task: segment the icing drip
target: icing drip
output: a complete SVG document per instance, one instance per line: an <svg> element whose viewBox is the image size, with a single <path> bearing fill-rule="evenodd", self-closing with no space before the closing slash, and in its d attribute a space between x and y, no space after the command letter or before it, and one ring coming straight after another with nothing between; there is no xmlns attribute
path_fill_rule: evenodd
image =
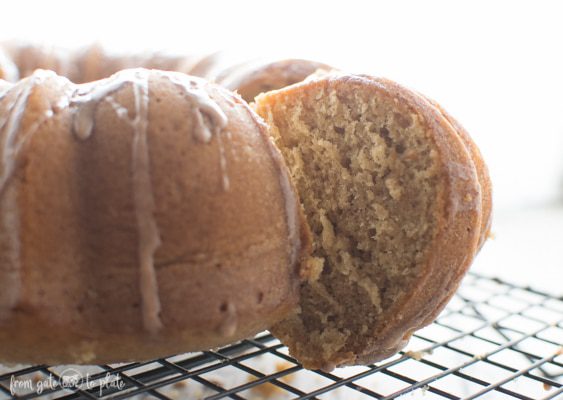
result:
<svg viewBox="0 0 563 400"><path fill-rule="evenodd" d="M151 181L147 133L149 98L148 93L149 85L147 73L138 74L137 83L133 86L134 100L136 114L132 124L134 131L132 160L133 176L134 199L139 235L140 282L143 310L143 322L146 329L152 333L156 333L162 326L160 315L161 307L158 292L158 286L154 261L154 255L161 242L154 214L155 204Z"/></svg>
<svg viewBox="0 0 563 400"><path fill-rule="evenodd" d="M17 91L14 101L8 107L8 112L0 120L0 128L2 131L4 139L2 150L2 172L0 176L0 196L3 192L7 182L14 170L16 157L21 147L30 133L33 133L44 120L52 116L52 110L46 110L43 117L30 127L29 132L23 135L19 142L16 142L16 135L19 130L27 104L28 99L34 87L49 77L57 76L52 71L37 70L34 74L17 85L12 88Z"/></svg>
<svg viewBox="0 0 563 400"><path fill-rule="evenodd" d="M222 179L222 186L224 191L228 191L230 187L230 181L227 172L227 165L225 152L221 136L219 133L217 136L218 142L220 162L221 173Z"/></svg>
<svg viewBox="0 0 563 400"><path fill-rule="evenodd" d="M73 124L73 130L77 137L84 140L90 136L93 129L95 112L100 101L104 99L114 92L122 88L125 83L132 83L136 85L137 81L133 72L138 70L127 70L114 75L107 79L100 81L82 85L72 94L71 103L74 111Z"/></svg>
<svg viewBox="0 0 563 400"><path fill-rule="evenodd" d="M19 79L19 72L18 68L12 60L0 49L0 74L6 81L15 82Z"/></svg>
<svg viewBox="0 0 563 400"><path fill-rule="evenodd" d="M0 79L0 99L1 101L4 97L9 91L13 86L11 83L5 81Z"/></svg>
<svg viewBox="0 0 563 400"><path fill-rule="evenodd" d="M105 100L106 101L110 104L118 116L119 118L123 119L128 117L128 110L115 100L112 96L108 96Z"/></svg>
<svg viewBox="0 0 563 400"><path fill-rule="evenodd" d="M219 160L221 172L221 182L223 190L227 191L230 187L230 183L227 171L227 161L221 135L228 122L227 116L225 114L217 104L202 87L206 81L192 77L188 77L182 74L166 74L170 81L184 89L184 92L193 103L195 123L194 132L194 138L199 141L207 144L215 133L217 137L219 150ZM233 102L228 99L230 106Z"/></svg>
<svg viewBox="0 0 563 400"><path fill-rule="evenodd" d="M211 99L208 93L201 88L206 81L192 77L188 77L182 74L171 74L162 75L169 78L172 83L183 88L185 93L192 102L194 107L194 113L196 120L196 126L194 132L194 137L202 142L207 143L211 140L213 133L220 133L221 130L226 127L228 120L225 114L213 99ZM211 124L206 123L204 115L211 120Z"/></svg>
<svg viewBox="0 0 563 400"><path fill-rule="evenodd" d="M15 187L7 185L14 172L19 152L23 145L37 130L42 123L53 116L53 111L49 109L44 111L41 117L24 132L18 135L28 101L34 87L55 74L48 71L38 70L28 78L11 87L14 92L14 99L8 106L4 115L0 120L0 131L3 141L1 157L2 163L2 171L0 175L0 201L4 210L0 215L0 223L3 231L8 233L4 243L6 247L2 249L3 255L7 260L6 264L9 269L3 279L3 289L0 293L0 316L11 310L19 302L21 287L19 223L19 215L17 205L17 193Z"/></svg>

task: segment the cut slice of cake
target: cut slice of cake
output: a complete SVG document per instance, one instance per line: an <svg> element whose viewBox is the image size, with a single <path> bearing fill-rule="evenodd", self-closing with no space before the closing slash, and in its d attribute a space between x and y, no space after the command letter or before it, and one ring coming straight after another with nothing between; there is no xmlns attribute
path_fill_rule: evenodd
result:
<svg viewBox="0 0 563 400"><path fill-rule="evenodd" d="M255 108L271 127L271 132L289 167L314 238L314 251L309 263L317 271L301 288L300 307L294 314L270 329L306 368L330 370L336 366L371 363L386 358L402 348L414 331L431 322L453 295L477 250L482 228L482 195L477 168L484 168L484 164L477 165L467 144L439 110L423 97L390 81L371 77L335 73L316 77L301 83L261 95L256 100Z"/></svg>

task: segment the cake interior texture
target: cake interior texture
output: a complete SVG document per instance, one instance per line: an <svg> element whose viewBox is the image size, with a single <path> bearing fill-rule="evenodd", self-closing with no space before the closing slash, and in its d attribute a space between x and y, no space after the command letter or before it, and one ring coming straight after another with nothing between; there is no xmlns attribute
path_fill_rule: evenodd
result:
<svg viewBox="0 0 563 400"><path fill-rule="evenodd" d="M297 87L257 98L256 109L272 128L272 135L285 158L299 193L313 235L314 249L310 262L316 272L302 288L300 310L291 317L273 327L272 332L288 345L292 354L308 368L331 368L340 360L350 360L351 354L358 354L378 341L378 331L394 313L394 309L420 276L430 245L437 231L433 216L439 206L438 196L440 175L439 162L423 122L414 112L384 91L375 93L353 83L343 85L328 81L301 90Z"/></svg>

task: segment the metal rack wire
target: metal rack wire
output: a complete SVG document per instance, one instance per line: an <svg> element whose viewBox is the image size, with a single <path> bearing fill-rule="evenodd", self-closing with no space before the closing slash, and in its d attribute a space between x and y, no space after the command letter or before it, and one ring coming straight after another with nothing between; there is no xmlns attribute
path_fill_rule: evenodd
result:
<svg viewBox="0 0 563 400"><path fill-rule="evenodd" d="M0 398L41 399L53 398L76 399L123 399L127 398L188 399L194 398L225 399L295 398L304 399L378 399L415 398L424 395L424 399L550 399L563 398L563 297L558 298L538 291L472 273L467 276L455 297L434 323L416 333L405 351L378 364L338 369L330 373L304 370L288 353L286 348L268 332L218 350L184 354L147 362L89 367L64 366L50 367L45 365L4 369L0 377Z"/></svg>

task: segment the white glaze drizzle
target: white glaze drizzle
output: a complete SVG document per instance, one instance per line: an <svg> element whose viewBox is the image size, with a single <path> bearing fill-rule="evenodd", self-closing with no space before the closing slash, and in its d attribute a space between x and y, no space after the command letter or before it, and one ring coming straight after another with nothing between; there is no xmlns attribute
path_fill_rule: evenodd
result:
<svg viewBox="0 0 563 400"><path fill-rule="evenodd" d="M217 135L219 153L219 157L221 173L221 178L222 187L224 191L228 191L230 188L230 180L227 171L227 164L225 152L222 139L220 134Z"/></svg>
<svg viewBox="0 0 563 400"><path fill-rule="evenodd" d="M137 70L126 70L114 75L107 79L97 82L80 85L71 98L71 104L74 113L72 125L73 131L79 139L87 139L91 134L93 129L95 113L99 102L114 92L122 88L124 84L129 83L136 85L136 80L134 74L130 73Z"/></svg>
<svg viewBox="0 0 563 400"><path fill-rule="evenodd" d="M42 70L37 70L32 75L13 87L17 92L14 100L8 107L9 111L0 118L0 129L3 129L4 142L2 148L2 172L0 175L0 194L3 192L7 182L14 170L16 157L29 132L23 135L19 142L16 142L16 135L19 130L21 122L23 118L29 97L34 87L49 77L57 76L54 72ZM52 116L52 110L46 110L44 117L31 126L30 131L35 131L40 124L47 118Z"/></svg>
<svg viewBox="0 0 563 400"><path fill-rule="evenodd" d="M3 232L8 232L4 256L8 258L7 264L10 269L4 279L4 286L0 294L0 317L5 316L7 312L17 305L20 298L21 286L20 245L19 232L20 224L17 203L17 193L14 186L8 187L8 183L14 172L19 152L23 145L37 130L41 124L54 115L50 108L44 111L41 118L37 119L28 129L17 137L29 98L34 87L49 77L56 75L49 71L37 70L33 75L10 88L15 91L13 101L7 106L6 111L0 120L0 131L3 141L1 157L2 161L2 171L0 175L0 200L4 209L0 215Z"/></svg>
<svg viewBox="0 0 563 400"><path fill-rule="evenodd" d="M123 119L128 117L128 109L124 107L113 98L113 96L106 96L105 101L109 103L112 107L116 113L119 118Z"/></svg>
<svg viewBox="0 0 563 400"><path fill-rule="evenodd" d="M165 75L171 82L184 89L184 93L188 96L193 105L194 116L195 120L194 135L195 139L204 143L209 143L214 133L217 137L219 150L219 162L221 173L221 183L223 190L227 191L230 187L230 181L228 175L227 161L221 135L228 122L227 117L215 101L211 98L207 92L202 89L206 82L202 79L191 77L181 74L166 73ZM206 118L210 118L211 124L207 123ZM234 104L228 99L229 105Z"/></svg>
<svg viewBox="0 0 563 400"><path fill-rule="evenodd" d="M8 111L8 113L0 114L0 130L2 130L4 126L8 121L14 109L15 105L19 98L21 93L21 87L17 87L15 90L16 92L17 93L9 103L6 108ZM2 98L9 93L12 88L10 88L4 93L2 94L4 95Z"/></svg>
<svg viewBox="0 0 563 400"><path fill-rule="evenodd" d="M161 74L166 77L174 84L184 89L184 92L192 102L195 111L196 125L194 132L195 138L205 143L210 141L214 133L216 134L226 127L228 120L225 114L217 104L202 87L205 84L204 80L176 73ZM204 120L204 115L211 119L212 124L207 124Z"/></svg>
<svg viewBox="0 0 563 400"><path fill-rule="evenodd" d="M143 312L143 323L148 332L155 333L163 327L160 318L161 306L158 291L158 285L154 263L154 255L161 243L159 232L154 214L155 206L154 194L152 188L150 169L150 160L147 135L148 130L149 86L149 77L146 71L138 71L138 79L133 87L135 112L135 117L132 123L134 130L132 161L134 198L139 237L140 283Z"/></svg>
<svg viewBox="0 0 563 400"><path fill-rule="evenodd" d="M108 102L119 117L130 124L134 132L132 160L134 199L139 238L140 287L142 303L143 325L148 332L156 333L163 326L160 317L161 307L158 292L158 285L154 263L154 254L161 243L157 224L154 215L155 204L150 175L150 160L147 140L149 99L148 94L148 81L150 73L159 74L181 88L190 100L195 123L193 132L195 140L208 144L213 135L217 135L222 176L222 188L227 191L230 185L227 173L226 157L220 134L228 121L226 116L216 103L202 88L204 81L185 76L181 74L163 73L141 69L122 71L105 80L91 84L80 85L71 98L70 103L73 110L73 131L78 138L85 140L92 134L97 106L102 100ZM132 83L133 87L135 114L134 119L130 119L128 110L116 101L112 94L128 83Z"/></svg>
<svg viewBox="0 0 563 400"><path fill-rule="evenodd" d="M17 67L13 61L0 49L0 68L3 72L5 81L16 82L19 77L19 71Z"/></svg>
<svg viewBox="0 0 563 400"><path fill-rule="evenodd" d="M4 97L9 91L13 86L14 85L9 82L5 81L1 79L0 80L0 99L1 101Z"/></svg>

